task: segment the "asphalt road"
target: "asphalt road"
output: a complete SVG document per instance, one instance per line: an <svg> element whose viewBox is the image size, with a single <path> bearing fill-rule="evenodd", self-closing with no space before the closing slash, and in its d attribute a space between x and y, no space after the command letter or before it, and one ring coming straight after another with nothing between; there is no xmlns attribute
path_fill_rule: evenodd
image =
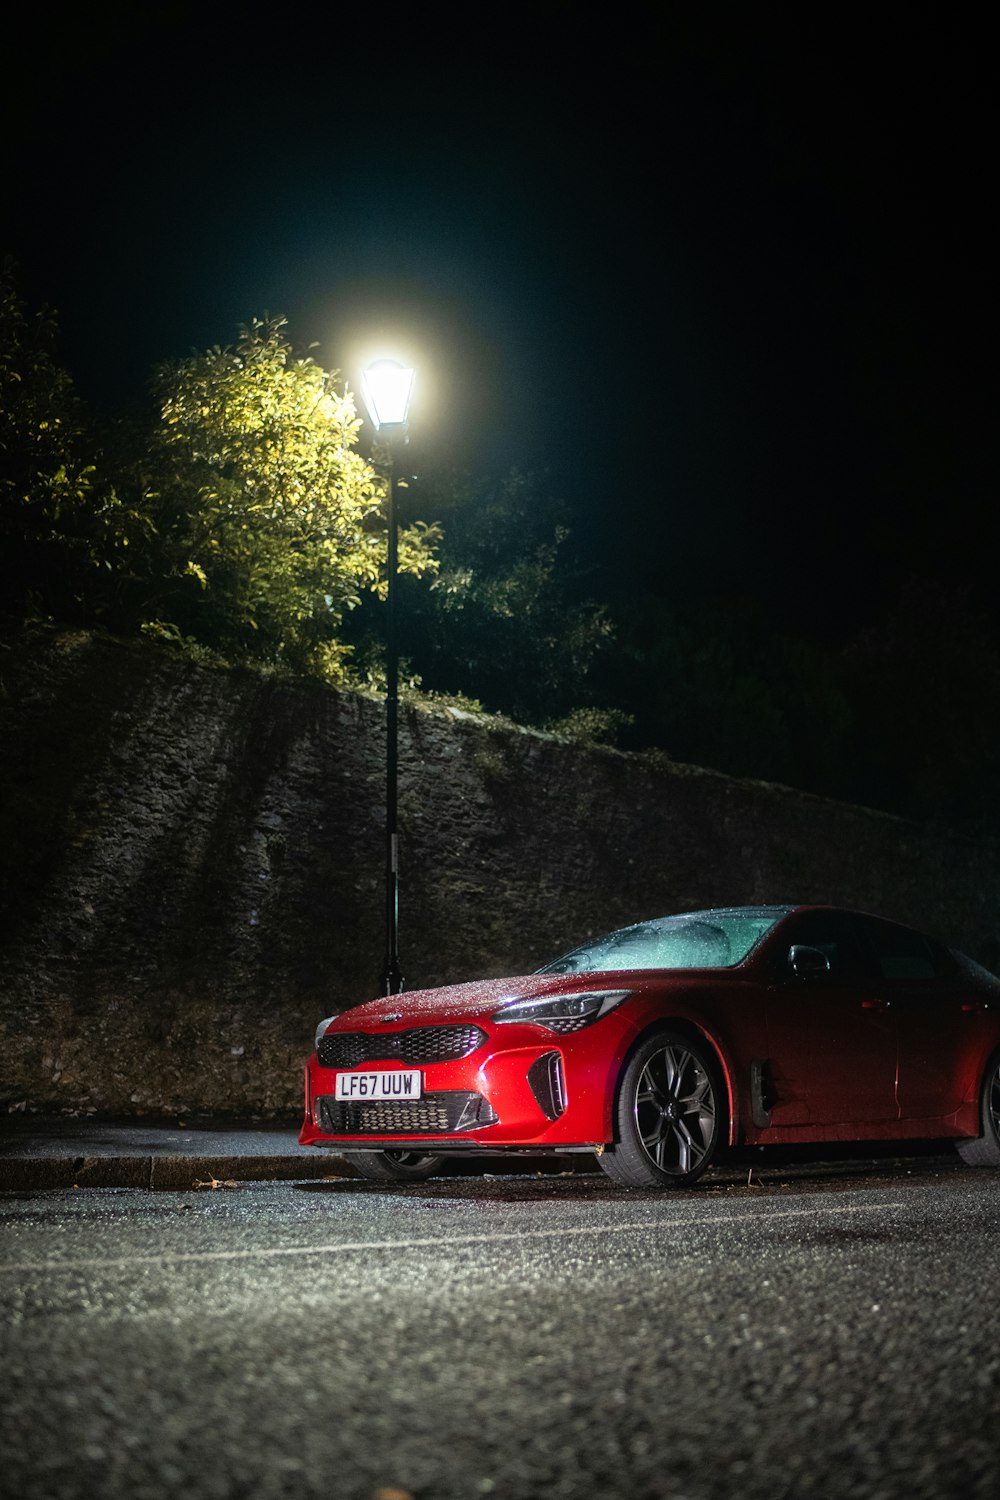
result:
<svg viewBox="0 0 1000 1500"><path fill-rule="evenodd" d="M19 1500L322 1497L326 1500L626 1497L638 1500L718 1500L722 1497L994 1500L1000 1490L1000 1175L966 1169L947 1159L765 1177L747 1186L745 1166L680 1197L618 1191L599 1176L443 1180L392 1190L354 1180L256 1185L196 1194L105 1189L10 1195L0 1201L0 1327L2 1331L0 1489Z"/></svg>

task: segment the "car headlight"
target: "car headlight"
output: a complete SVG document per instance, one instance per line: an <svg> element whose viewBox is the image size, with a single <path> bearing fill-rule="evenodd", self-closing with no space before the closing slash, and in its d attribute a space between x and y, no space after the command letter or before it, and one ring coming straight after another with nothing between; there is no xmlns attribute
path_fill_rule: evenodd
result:
<svg viewBox="0 0 1000 1500"><path fill-rule="evenodd" d="M314 1048L318 1049L321 1040L326 1030L336 1018L336 1016L329 1016L320 1022L317 1027L315 1035Z"/></svg>
<svg viewBox="0 0 1000 1500"><path fill-rule="evenodd" d="M595 1022L633 994L631 990L598 990L514 1000L507 1003L490 1017L495 1023L502 1024L519 1022L536 1024L555 1032L564 1033L577 1031Z"/></svg>

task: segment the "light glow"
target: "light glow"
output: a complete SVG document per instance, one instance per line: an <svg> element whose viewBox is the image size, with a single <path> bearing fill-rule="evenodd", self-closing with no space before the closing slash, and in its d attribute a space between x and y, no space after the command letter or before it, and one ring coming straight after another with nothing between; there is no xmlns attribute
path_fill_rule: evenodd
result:
<svg viewBox="0 0 1000 1500"><path fill-rule="evenodd" d="M391 359L381 359L366 367L361 376L361 393L364 404L377 431L385 427L399 428L405 425L415 376L415 370Z"/></svg>

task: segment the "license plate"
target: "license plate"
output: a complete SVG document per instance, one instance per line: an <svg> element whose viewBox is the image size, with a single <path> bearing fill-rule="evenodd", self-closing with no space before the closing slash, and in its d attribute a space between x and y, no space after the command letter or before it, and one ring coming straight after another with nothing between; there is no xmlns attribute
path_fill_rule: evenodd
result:
<svg viewBox="0 0 1000 1500"><path fill-rule="evenodd" d="M422 1072L418 1069L403 1070L384 1070L368 1072L358 1071L337 1073L335 1081L335 1097L342 1101L367 1100L391 1100L399 1102L420 1099L422 1095Z"/></svg>

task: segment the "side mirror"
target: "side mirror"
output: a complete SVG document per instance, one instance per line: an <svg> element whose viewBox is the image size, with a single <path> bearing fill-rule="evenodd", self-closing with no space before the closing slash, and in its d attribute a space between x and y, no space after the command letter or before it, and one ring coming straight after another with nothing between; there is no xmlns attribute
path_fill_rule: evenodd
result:
<svg viewBox="0 0 1000 1500"><path fill-rule="evenodd" d="M828 957L819 949L803 944L795 944L790 947L788 958L790 966L796 978L801 979L816 978L830 973L830 963Z"/></svg>

